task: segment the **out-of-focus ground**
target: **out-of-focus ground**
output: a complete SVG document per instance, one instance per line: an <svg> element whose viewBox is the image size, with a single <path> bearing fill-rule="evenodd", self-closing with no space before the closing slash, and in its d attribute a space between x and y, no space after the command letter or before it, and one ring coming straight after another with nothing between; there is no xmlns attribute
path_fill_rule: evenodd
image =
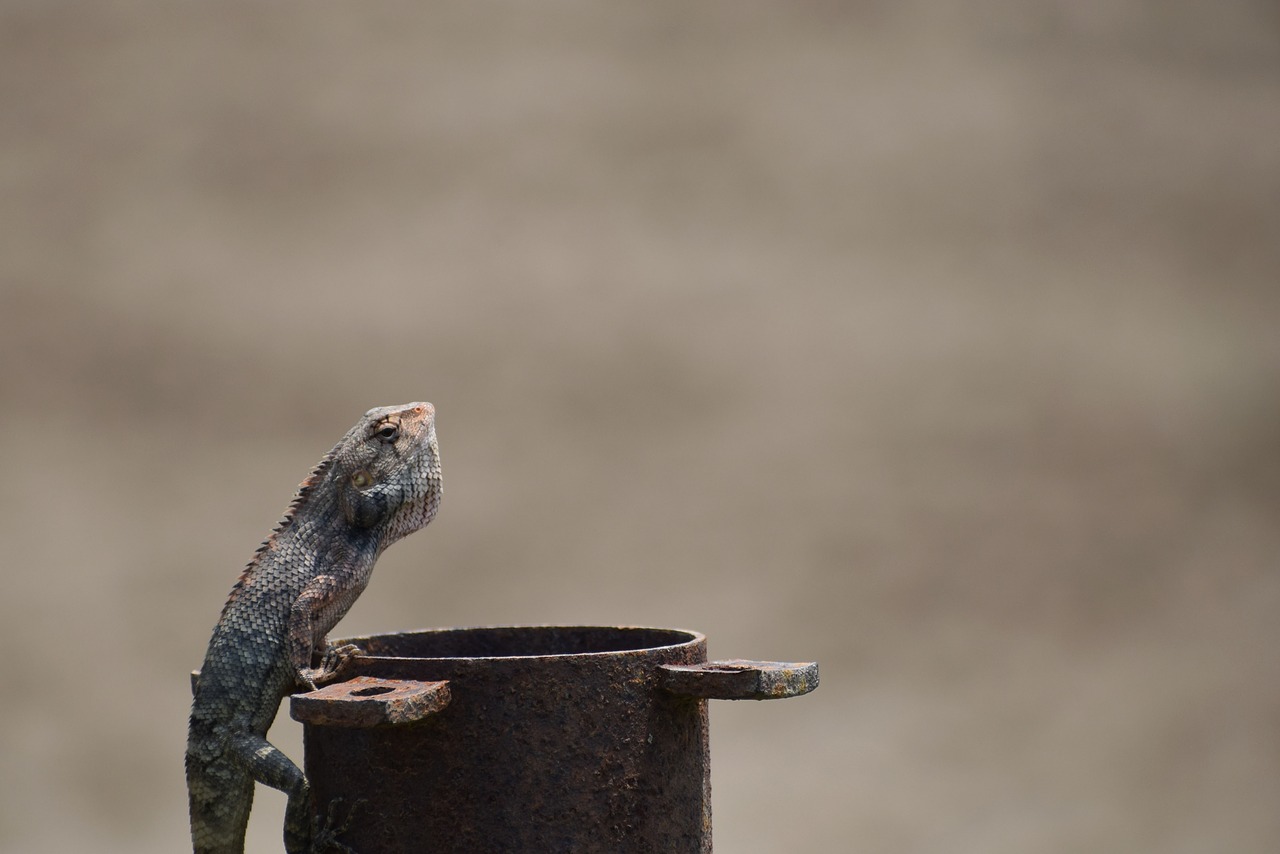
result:
<svg viewBox="0 0 1280 854"><path fill-rule="evenodd" d="M679 625L707 632L713 656L820 660L822 689L789 703L715 704L711 715L718 852L1277 852L1280 843L1280 12L1273 2L1138 2L586 3L10 2L0 7L0 540L3 544L0 847L4 852L170 852L187 846L182 761L188 682L228 588L309 467L366 407L424 398L437 404L447 489L438 521L390 551L342 630L353 633L436 625L541 622ZM278 851L282 796L260 789L249 850ZM284 715L272 737L300 758L298 727Z"/></svg>

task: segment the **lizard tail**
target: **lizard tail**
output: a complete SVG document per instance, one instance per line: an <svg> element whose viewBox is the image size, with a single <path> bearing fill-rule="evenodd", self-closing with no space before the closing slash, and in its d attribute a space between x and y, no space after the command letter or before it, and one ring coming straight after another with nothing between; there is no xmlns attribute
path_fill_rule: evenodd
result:
<svg viewBox="0 0 1280 854"><path fill-rule="evenodd" d="M244 770L225 760L219 760L198 768L188 755L187 769L191 830L194 854L243 854L248 819L254 792L254 781Z"/></svg>

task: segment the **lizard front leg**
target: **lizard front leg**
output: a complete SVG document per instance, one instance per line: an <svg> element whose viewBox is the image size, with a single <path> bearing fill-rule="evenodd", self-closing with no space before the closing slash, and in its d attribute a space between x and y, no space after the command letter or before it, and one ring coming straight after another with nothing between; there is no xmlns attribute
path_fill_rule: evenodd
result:
<svg viewBox="0 0 1280 854"><path fill-rule="evenodd" d="M363 588L358 572L350 571L316 576L292 604L287 630L288 656L300 683L314 690L320 685L339 680L347 673L354 658L361 651L354 644L347 644L340 647L328 647L325 638L328 629L343 616ZM315 650L323 650L319 667L311 667Z"/></svg>

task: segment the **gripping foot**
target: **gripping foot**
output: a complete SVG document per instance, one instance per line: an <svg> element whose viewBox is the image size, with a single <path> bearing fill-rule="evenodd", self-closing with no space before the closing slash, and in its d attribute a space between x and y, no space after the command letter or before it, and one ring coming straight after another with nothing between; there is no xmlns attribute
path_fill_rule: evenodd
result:
<svg viewBox="0 0 1280 854"><path fill-rule="evenodd" d="M339 821L338 816L343 798L334 798L322 812L318 812L313 819L312 842L312 854L325 854L336 851L342 854L356 854L355 850L338 839L348 830L357 812L367 802L364 798L354 801L344 817Z"/></svg>
<svg viewBox="0 0 1280 854"><path fill-rule="evenodd" d="M360 648L353 644L345 644L341 646L329 646L323 655L319 667L307 668L299 671L299 679L314 691L319 687L337 681L341 681L349 676L356 657L361 654Z"/></svg>

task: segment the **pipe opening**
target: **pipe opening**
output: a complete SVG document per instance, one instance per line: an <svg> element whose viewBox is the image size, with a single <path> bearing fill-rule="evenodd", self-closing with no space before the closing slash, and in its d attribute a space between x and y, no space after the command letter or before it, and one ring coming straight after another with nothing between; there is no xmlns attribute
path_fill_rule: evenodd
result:
<svg viewBox="0 0 1280 854"><path fill-rule="evenodd" d="M511 658L628 652L684 645L701 640L700 634L683 630L633 627L551 626L517 626L513 627L484 627L410 632L350 639L364 650L367 656L403 658Z"/></svg>

